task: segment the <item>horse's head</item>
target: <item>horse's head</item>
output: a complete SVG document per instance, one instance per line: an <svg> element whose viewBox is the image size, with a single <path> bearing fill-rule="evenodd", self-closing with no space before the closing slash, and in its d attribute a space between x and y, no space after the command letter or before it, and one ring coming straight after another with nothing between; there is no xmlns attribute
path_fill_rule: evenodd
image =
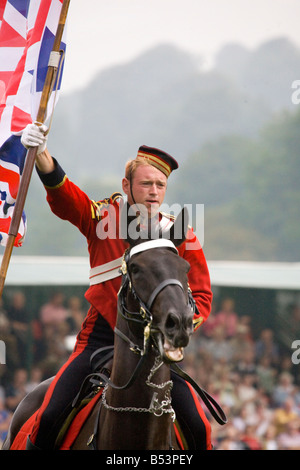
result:
<svg viewBox="0 0 300 470"><path fill-rule="evenodd" d="M183 360L183 348L188 344L193 328L194 302L188 284L187 274L190 267L188 262L178 255L177 246L184 242L187 225L187 213L185 208L178 217L169 232L165 232L158 238L150 239L141 231L139 236L134 239L127 235L127 240L130 246L124 257L122 287L119 294L119 309L126 313L126 317L132 325L143 324L144 332L144 342L150 343L150 338L164 360L170 362ZM127 289L125 299L124 289Z"/></svg>

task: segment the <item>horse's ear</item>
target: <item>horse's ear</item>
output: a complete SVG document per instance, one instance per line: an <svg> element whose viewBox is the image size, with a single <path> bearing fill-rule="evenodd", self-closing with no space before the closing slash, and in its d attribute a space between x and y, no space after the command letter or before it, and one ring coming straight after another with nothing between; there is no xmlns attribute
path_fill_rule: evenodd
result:
<svg viewBox="0 0 300 470"><path fill-rule="evenodd" d="M140 230L140 224L138 214L133 212L132 208L127 201L121 209L120 212L119 229L120 237L128 242L132 246L136 244L137 236Z"/></svg>
<svg viewBox="0 0 300 470"><path fill-rule="evenodd" d="M179 246L180 245L186 240L187 234L188 229L189 215L188 211L186 207L183 207L183 208L176 218L173 224L168 233L163 233L163 238L167 238L171 240L174 244L175 246Z"/></svg>

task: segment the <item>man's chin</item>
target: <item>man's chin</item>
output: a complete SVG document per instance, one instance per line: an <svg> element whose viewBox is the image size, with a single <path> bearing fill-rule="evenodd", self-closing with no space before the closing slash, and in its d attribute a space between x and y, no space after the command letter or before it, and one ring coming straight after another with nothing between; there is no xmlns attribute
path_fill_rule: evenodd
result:
<svg viewBox="0 0 300 470"><path fill-rule="evenodd" d="M159 207L157 207L154 211L153 209L150 211L148 211L148 216L149 218L153 218L157 217L157 216L159 212Z"/></svg>
<svg viewBox="0 0 300 470"><path fill-rule="evenodd" d="M158 203L147 203L147 202L143 204L141 203L136 203L131 206L134 209L138 212L142 218L152 218L156 216L158 214L160 206Z"/></svg>

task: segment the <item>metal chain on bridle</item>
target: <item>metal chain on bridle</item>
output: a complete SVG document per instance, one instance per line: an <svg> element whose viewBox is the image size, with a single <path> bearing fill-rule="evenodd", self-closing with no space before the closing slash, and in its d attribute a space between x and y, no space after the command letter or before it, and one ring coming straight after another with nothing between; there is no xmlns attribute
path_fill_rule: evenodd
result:
<svg viewBox="0 0 300 470"><path fill-rule="evenodd" d="M174 383L170 380L165 382L161 384L156 384L150 381L156 372L161 366L163 363L159 357L156 357L154 364L150 371L149 375L146 381L146 385L154 389L160 390L167 387L165 393L164 399L160 403L157 397L159 393L154 392L149 408L141 407L114 407L108 404L106 400L106 392L108 388L109 384L105 386L101 397L103 406L107 409L111 411L122 412L130 412L149 413L159 417L166 413L170 414L171 418L174 423L175 419L175 412L171 405L171 391Z"/></svg>

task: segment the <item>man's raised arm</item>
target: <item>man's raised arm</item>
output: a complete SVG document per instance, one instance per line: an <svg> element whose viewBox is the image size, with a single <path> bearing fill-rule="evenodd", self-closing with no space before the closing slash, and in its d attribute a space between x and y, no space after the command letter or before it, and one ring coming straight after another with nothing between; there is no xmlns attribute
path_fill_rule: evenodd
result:
<svg viewBox="0 0 300 470"><path fill-rule="evenodd" d="M40 172L45 174L50 173L55 169L55 165L54 161L46 147L47 143L47 127L44 125L39 126L35 124L29 124L24 130L21 138L21 142L27 149L31 147L38 147L36 159L36 165Z"/></svg>

